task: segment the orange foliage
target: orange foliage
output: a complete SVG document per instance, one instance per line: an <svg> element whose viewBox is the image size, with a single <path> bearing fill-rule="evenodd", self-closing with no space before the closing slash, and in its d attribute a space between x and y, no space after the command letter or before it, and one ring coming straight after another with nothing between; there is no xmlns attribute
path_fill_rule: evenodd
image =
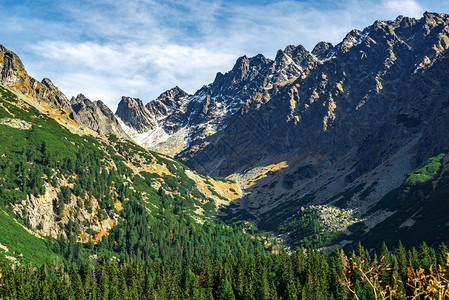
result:
<svg viewBox="0 0 449 300"><path fill-rule="evenodd" d="M200 286L205 287L207 285L206 278L204 275L197 275Z"/></svg>
<svg viewBox="0 0 449 300"><path fill-rule="evenodd" d="M449 279L446 278L445 275L449 269L449 253L446 254L445 266L440 265L432 266L427 271L422 268L415 269L410 261L410 265L407 269L407 275L405 281L397 280L398 283L403 283L413 292L413 295L406 296L399 288L398 284L394 286L382 283L380 279L382 271L391 272L393 268L390 265L384 266L384 257L381 258L380 263L375 262L367 263L357 257L353 258L348 258L342 251L341 256L344 267L343 274L338 278L339 282L349 290L355 299L359 299L359 295L357 295L357 280L352 279L355 273L360 278L361 282L366 283L370 286L374 294L375 299L447 299L449 296Z"/></svg>

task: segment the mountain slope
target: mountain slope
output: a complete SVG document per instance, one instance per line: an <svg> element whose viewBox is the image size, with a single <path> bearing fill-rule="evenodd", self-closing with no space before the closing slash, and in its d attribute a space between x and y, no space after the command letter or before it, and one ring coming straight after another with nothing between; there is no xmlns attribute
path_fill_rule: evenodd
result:
<svg viewBox="0 0 449 300"><path fill-rule="evenodd" d="M172 155L200 173L222 176L230 176L238 182L244 191L244 198L235 200L231 206L220 210L221 217L226 220L254 220L263 229L285 231L286 225L298 218L318 217L325 229L336 228L336 221L346 224L338 230L343 232L356 223L365 230L353 234L345 243L352 243L398 212L385 209L372 210L382 199L400 186L411 172L422 165L430 157L449 148L447 134L447 87L448 15L426 12L421 20L399 16L395 21L378 21L363 30L351 30L339 45L321 42L310 52L299 46L289 46L277 53L275 60L270 60L261 55L239 58L232 70L224 74L218 73L213 83L203 87L193 95L189 95L177 87L163 93L160 97L144 106L141 100L123 97L117 112L118 120L127 135L140 145ZM335 212L349 217L329 222ZM328 210L329 205L338 206L338 211Z"/></svg>
<svg viewBox="0 0 449 300"><path fill-rule="evenodd" d="M244 224L229 226L217 223L216 213L218 208L239 197L241 192L236 182L220 178L210 178L197 174L170 157L148 151L130 141L119 138L114 135L101 136L75 122L61 106L54 108L49 103L57 89L45 80L52 89L50 98L38 98L26 89L27 95L20 92L17 87L0 86L0 191L2 221L5 225L0 236L1 254L8 256L22 254L25 260L42 263L42 251L47 247L49 258L61 255L69 259L85 258L95 253L99 259L108 259L113 256L120 258L146 259L175 258L198 256L204 251L217 258L233 253L263 249L262 241L250 237L246 232L252 226ZM45 238L35 250L40 256L32 254L17 241L19 235L34 241L32 235ZM86 110L88 106L101 108L101 103L93 103L80 96L72 102L74 108L77 104L86 105L79 111ZM18 231L19 225L8 225L15 219L23 225L23 234ZM222 243L229 245L221 248ZM6 78L4 82L12 82Z"/></svg>
<svg viewBox="0 0 449 300"><path fill-rule="evenodd" d="M112 224L119 224L121 206L129 217L149 211L146 225L168 219L190 229L189 217L201 222L217 221L215 214L227 222L255 221L261 230L275 232L289 245L354 245L360 240L379 241L383 239L394 245L399 238L411 247L418 237L434 244L448 240L441 236L447 226L443 216L431 220L432 210L445 212L447 153L449 146L447 114L449 97L448 81L449 15L426 12L421 20L399 16L395 21L378 21L363 30L353 30L336 46L321 41L310 53L301 46L288 46L272 61L261 55L239 58L231 72L218 75L213 83L190 96L177 86L146 105L139 99L123 97L115 116L98 102L93 103L81 97L66 110L64 105L54 106L54 99L64 99L63 95L46 79L42 85L50 99L29 90L24 70L11 53L13 62L3 63L3 82L20 97L4 102L5 114L3 125L27 131L34 128L31 116L15 121L15 110L31 105L73 131L94 134L76 143L93 151L81 162L103 171L93 172L64 168L53 189L48 181L52 176L42 173L44 191L31 186L32 196L27 191L28 181L19 176L15 184L22 182L23 189L8 189L9 204L19 218L30 221L30 227L56 237L61 234L70 238L69 222L81 223L88 219L98 220L83 227L84 241L91 239L97 242L110 231L116 240L107 238L107 251L124 250L115 243L123 235ZM85 188L86 176L103 176L112 170L118 173L119 182L108 178L107 184L115 183L108 192L88 186L95 193L91 205L102 208L79 216L72 208ZM61 214L60 203L53 204L53 210L59 210L60 219L49 217L51 226L39 225L43 215L32 202L48 191L53 192L52 199L67 199L69 206L67 215ZM198 174L169 157L151 152L114 136L105 139L78 125L83 123L101 134L122 126L121 136L128 136L141 145L173 155L197 172L229 178L213 180ZM440 166L423 186L414 183L428 164ZM442 229L426 236L422 234L421 228L431 225ZM116 208L112 200L116 200L120 190L124 194ZM33 200L19 203L15 199L24 195ZM71 156L79 160L82 155L72 149ZM149 204L143 211L132 203ZM81 117L86 111L96 111L89 117ZM159 219L168 208L170 217ZM93 162L96 156L103 157L100 164ZM168 206L164 195L171 195ZM129 231L133 227L121 222ZM78 195L72 199L69 190ZM42 144L34 150L42 152ZM102 204L104 196L110 204ZM29 95L20 94L20 87ZM31 214L23 208L32 208Z"/></svg>
<svg viewBox="0 0 449 300"><path fill-rule="evenodd" d="M232 119L224 130L192 145L176 157L199 172L224 176L232 175L240 183L246 194L245 198L222 212L229 219L255 219L262 229L276 229L278 225L302 215L301 208L332 205L351 211L351 217L358 220L363 230L346 237L348 243L355 242L377 225L399 211L372 208L389 192L399 187L411 172L435 154L449 148L447 115L448 87L448 30L449 16L442 14L426 13L422 19L399 17L394 21L378 21L361 31L351 31L339 45L331 48L333 55L322 61L315 62L297 79L280 85L259 90ZM384 238L397 240L413 234L413 229L405 233L387 231Z"/></svg>

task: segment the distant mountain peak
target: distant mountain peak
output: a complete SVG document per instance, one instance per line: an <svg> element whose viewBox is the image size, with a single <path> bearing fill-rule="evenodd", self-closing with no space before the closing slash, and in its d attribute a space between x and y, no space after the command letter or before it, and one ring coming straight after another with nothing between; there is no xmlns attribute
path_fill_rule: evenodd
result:
<svg viewBox="0 0 449 300"><path fill-rule="evenodd" d="M73 110L75 114L75 118L78 123L87 127L95 131L100 134L114 134L122 137L129 138L120 125L113 113L101 100L91 101L82 94L78 94L76 97L72 97L70 101Z"/></svg>
<svg viewBox="0 0 449 300"><path fill-rule="evenodd" d="M190 95L177 86L164 92L156 99L150 102L145 106L151 114L155 116L156 120L162 118L173 112L173 110L179 109L186 101L186 97Z"/></svg>
<svg viewBox="0 0 449 300"><path fill-rule="evenodd" d="M116 115L128 126L129 126L141 133L153 129L157 124L154 118L146 108L143 103L139 98L135 98L123 96L117 107Z"/></svg>
<svg viewBox="0 0 449 300"><path fill-rule="evenodd" d="M331 43L322 41L317 44L312 51L312 54L316 56L318 60L324 60L331 57L335 51L334 52L334 47Z"/></svg>

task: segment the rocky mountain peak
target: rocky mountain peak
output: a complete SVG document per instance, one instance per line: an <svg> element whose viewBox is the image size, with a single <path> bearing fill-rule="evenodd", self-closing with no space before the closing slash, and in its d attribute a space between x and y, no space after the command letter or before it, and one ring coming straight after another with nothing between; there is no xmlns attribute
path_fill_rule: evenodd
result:
<svg viewBox="0 0 449 300"><path fill-rule="evenodd" d="M41 83L45 85L45 86L51 90L59 90L53 83L49 78L45 78L43 79L42 79Z"/></svg>
<svg viewBox="0 0 449 300"><path fill-rule="evenodd" d="M441 25L441 24L446 22L447 21L447 17L448 15L444 13L439 13L426 11L423 14L424 21L427 23L432 23L435 25Z"/></svg>
<svg viewBox="0 0 449 300"><path fill-rule="evenodd" d="M136 98L127 97L123 96L117 107L116 115L123 121L125 125L129 126L141 133L153 129L157 125L154 118L144 105L140 99Z"/></svg>
<svg viewBox="0 0 449 300"><path fill-rule="evenodd" d="M399 16L398 16L395 21L396 24L398 24L398 26L404 29L405 29L412 26L416 24L417 20L414 18Z"/></svg>
<svg viewBox="0 0 449 300"><path fill-rule="evenodd" d="M177 86L167 91L166 91L159 96L156 100L161 102L165 105L170 107L177 108L184 103L185 96L186 97L190 95Z"/></svg>
<svg viewBox="0 0 449 300"><path fill-rule="evenodd" d="M181 97L189 95L188 93L183 90L178 86L175 86L175 87L161 94L160 97L179 97L177 96Z"/></svg>
<svg viewBox="0 0 449 300"><path fill-rule="evenodd" d="M47 103L52 109L63 110L69 115L72 113L67 99L63 93L53 85L49 79L44 79L42 83L28 75L19 57L13 52L2 45L0 45L0 83L6 86L14 88L24 94L29 95Z"/></svg>
<svg viewBox="0 0 449 300"><path fill-rule="evenodd" d="M284 52L285 53L291 57L295 63L303 68L307 66L308 64L314 60L309 51L305 49L302 45L297 45L299 46L291 46L285 49Z"/></svg>
<svg viewBox="0 0 449 300"><path fill-rule="evenodd" d="M239 57L236 61L232 70L235 71L242 68L244 66L249 65L250 60L246 55L242 55L244 56Z"/></svg>
<svg viewBox="0 0 449 300"><path fill-rule="evenodd" d="M77 96L71 98L70 103L74 113L74 118L76 122L93 130L100 134L114 134L122 137L129 138L120 125L113 113L101 100L91 101L82 94L78 94Z"/></svg>
<svg viewBox="0 0 449 300"><path fill-rule="evenodd" d="M17 83L22 83L25 79L27 75L23 64L18 56L13 52L8 49L2 45L0 45L0 59L1 77L0 79L2 83L8 86L13 85Z"/></svg>
<svg viewBox="0 0 449 300"><path fill-rule="evenodd" d="M54 101L55 101L54 105L59 106L64 110L70 113L71 107L70 109L70 104L68 99L62 91L56 86L53 83L50 79L46 78L44 78L41 82L55 97L54 96ZM49 98L52 99L52 97Z"/></svg>
<svg viewBox="0 0 449 300"><path fill-rule="evenodd" d="M186 98L190 95L177 86L173 88L164 92L156 99L150 102L145 106L151 114L155 116L157 120L158 119L168 115L173 112L173 110L178 109L186 102Z"/></svg>
<svg viewBox="0 0 449 300"><path fill-rule="evenodd" d="M280 49L277 51L275 59L275 62L280 62L286 58L286 57L290 57L291 59L291 53L293 52L292 50L290 51L287 50L288 47L295 47L293 46L287 46L287 48L283 51Z"/></svg>
<svg viewBox="0 0 449 300"><path fill-rule="evenodd" d="M352 30L348 33L340 44L342 48L354 45L355 44L359 41L362 31L355 29L353 30Z"/></svg>
<svg viewBox="0 0 449 300"><path fill-rule="evenodd" d="M331 57L334 51L333 50L334 46L331 43L322 41L317 44L312 51L312 54L319 60L324 60Z"/></svg>
<svg viewBox="0 0 449 300"><path fill-rule="evenodd" d="M72 105L80 103L91 102L90 100L85 97L85 96L81 93L76 96L77 97L72 97L70 101Z"/></svg>
<svg viewBox="0 0 449 300"><path fill-rule="evenodd" d="M237 84L250 80L256 76L261 68L267 63L271 61L263 56L264 55L260 54L250 58L249 59L246 55L238 58L232 70L228 73L227 73L225 77L228 82L232 84ZM250 79L248 75L252 75Z"/></svg>
<svg viewBox="0 0 449 300"><path fill-rule="evenodd" d="M317 59L301 45L296 46L292 45L288 45L284 50L278 50L274 61L270 67L270 72L269 72L271 76L267 76L264 82L264 86L283 82L299 76L302 72L312 62Z"/></svg>
<svg viewBox="0 0 449 300"><path fill-rule="evenodd" d="M276 58L280 55L278 54L284 54L289 56L292 57L292 53L295 51L296 47L293 45L289 45L285 47L284 51L280 50L278 50L276 57ZM278 59L274 59L276 60Z"/></svg>

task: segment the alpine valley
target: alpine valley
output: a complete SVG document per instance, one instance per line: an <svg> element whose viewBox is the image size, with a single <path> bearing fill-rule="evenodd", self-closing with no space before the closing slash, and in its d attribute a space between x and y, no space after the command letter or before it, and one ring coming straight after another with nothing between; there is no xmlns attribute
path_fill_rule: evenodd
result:
<svg viewBox="0 0 449 300"><path fill-rule="evenodd" d="M343 273L331 273L324 284L309 282L308 271L297 266L298 260L309 266L336 248L347 250L357 249L361 259L376 251L399 250L425 245L436 248L449 239L449 15L427 12L419 19L400 16L393 21L378 21L362 30L352 30L337 46L321 41L310 52L300 45L279 50L273 60L260 55L239 57L230 72L217 74L214 81L191 95L176 86L145 104L141 99L123 96L114 114L102 101L92 101L81 94L69 99L47 78L40 82L28 75L18 55L0 45L0 256L15 262L17 268L30 262L38 266L56 260L55 272L74 284L77 273L84 282L90 267L59 266L57 262L99 261L104 271L95 271L98 285L106 284L106 296L90 295L89 299L112 298L112 284L103 282L101 272L118 273L107 266L125 263L138 271L125 275L130 278L143 271L152 285L146 299L298 299L348 298L361 295ZM267 290L248 290L239 268L251 269L251 262L258 266L267 264ZM169 280L162 291L156 288L158 280L171 277L163 272L171 261L186 261L173 267L183 270L172 285L195 285L196 290L171 291ZM294 285L277 266L286 265L298 268ZM27 292L6 292L0 281L0 297L22 298ZM134 283L129 281L119 288L130 290L125 298L144 297L130 292ZM64 300L77 295L74 287L67 295L58 290L55 295ZM377 297L375 285L370 285L363 299ZM145 271L137 266L142 262L158 264ZM336 252L338 257L348 265L344 252ZM296 251L297 247L309 248L307 258L302 250ZM407 273L406 266L400 266L403 278ZM383 287L393 297L403 298ZM404 287L404 295L412 293Z"/></svg>

